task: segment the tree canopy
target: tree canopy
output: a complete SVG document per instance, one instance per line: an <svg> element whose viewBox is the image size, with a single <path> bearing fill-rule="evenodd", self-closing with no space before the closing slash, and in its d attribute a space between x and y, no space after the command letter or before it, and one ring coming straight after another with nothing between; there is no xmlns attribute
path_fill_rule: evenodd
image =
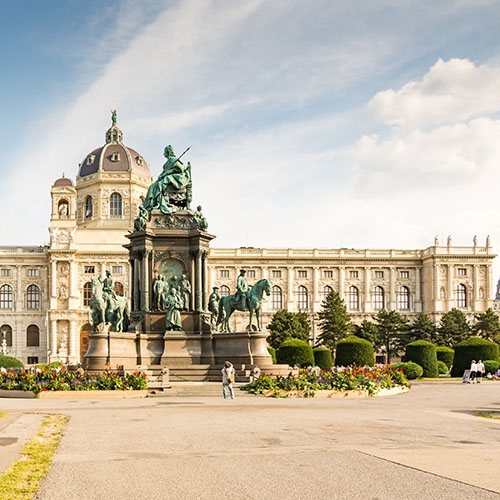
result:
<svg viewBox="0 0 500 500"><path fill-rule="evenodd" d="M309 340L310 330L310 323L308 319L307 314L303 312L295 313L283 309L277 311L273 316L271 321L266 328L271 332L267 339L268 344L277 350L284 341L292 338L296 338L307 342Z"/></svg>
<svg viewBox="0 0 500 500"><path fill-rule="evenodd" d="M351 317L347 311L344 301L336 291L330 291L321 304L321 309L318 313L319 325L320 332L317 343L323 345L327 346L334 351L338 342L352 333L353 327Z"/></svg>
<svg viewBox="0 0 500 500"><path fill-rule="evenodd" d="M374 318L377 329L378 342L385 347L386 355L386 362L391 363L391 358L398 354L406 343L407 339L407 328L408 319L400 314L399 312L393 310L389 311L381 309Z"/></svg>
<svg viewBox="0 0 500 500"><path fill-rule="evenodd" d="M494 341L498 343L500 340L500 321L498 315L489 307L485 312L475 315L476 322L472 329L474 334L487 340Z"/></svg>
<svg viewBox="0 0 500 500"><path fill-rule="evenodd" d="M441 319L438 329L439 335L436 339L437 344L453 348L455 345L469 337L471 332L471 328L464 313L460 310L456 308L453 308L444 314Z"/></svg>

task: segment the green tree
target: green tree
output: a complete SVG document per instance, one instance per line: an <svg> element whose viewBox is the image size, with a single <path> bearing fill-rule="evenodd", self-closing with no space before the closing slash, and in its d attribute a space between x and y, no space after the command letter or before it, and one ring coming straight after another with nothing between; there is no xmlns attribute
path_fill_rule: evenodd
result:
<svg viewBox="0 0 500 500"><path fill-rule="evenodd" d="M271 321L267 327L271 332L267 340L268 344L273 348L278 349L282 343L286 340L294 338L308 342L310 331L310 323L308 319L307 314L303 312L295 313L282 309L277 311L273 316Z"/></svg>
<svg viewBox="0 0 500 500"><path fill-rule="evenodd" d="M345 305L344 301L336 291L330 291L321 304L322 309L318 312L319 328L321 332L318 337L318 344L327 346L334 351L338 341L343 339L352 333L353 327L350 316Z"/></svg>
<svg viewBox="0 0 500 500"><path fill-rule="evenodd" d="M375 323L371 321L367 320L363 320L361 325L354 325L354 334L358 337L369 341L373 344L376 349L380 348L380 344L377 333L377 327Z"/></svg>
<svg viewBox="0 0 500 500"><path fill-rule="evenodd" d="M381 309L374 318L377 329L378 342L385 347L386 355L386 362L390 363L392 358L399 353L407 342L408 319L396 311L392 310L388 311Z"/></svg>
<svg viewBox="0 0 500 500"><path fill-rule="evenodd" d="M474 334L487 340L494 341L498 343L500 340L500 321L498 315L489 307L485 312L475 315L476 324L471 328Z"/></svg>
<svg viewBox="0 0 500 500"><path fill-rule="evenodd" d="M436 336L436 326L427 314L420 312L415 318L413 322L409 327L409 331L408 340L410 343L414 341L422 340L424 341L433 342Z"/></svg>
<svg viewBox="0 0 500 500"><path fill-rule="evenodd" d="M436 339L437 344L452 348L457 344L465 340L470 336L471 330L470 326L464 313L457 308L453 308L442 316L438 329L439 335Z"/></svg>

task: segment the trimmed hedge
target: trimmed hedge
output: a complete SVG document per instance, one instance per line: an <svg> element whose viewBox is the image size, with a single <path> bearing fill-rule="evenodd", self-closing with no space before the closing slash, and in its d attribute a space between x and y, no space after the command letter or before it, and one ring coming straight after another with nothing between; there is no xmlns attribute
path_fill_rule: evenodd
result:
<svg viewBox="0 0 500 500"><path fill-rule="evenodd" d="M435 378L439 376L437 362L436 349L435 345L427 341L419 340L407 344L404 358L404 362L412 361L419 365L423 368L423 376L426 377Z"/></svg>
<svg viewBox="0 0 500 500"><path fill-rule="evenodd" d="M336 366L345 366L356 365L362 367L366 365L371 366L375 365L375 357L372 343L366 340L353 335L352 335L337 343L337 345L335 362Z"/></svg>
<svg viewBox="0 0 500 500"><path fill-rule="evenodd" d="M454 360L451 372L451 377L460 377L463 375L464 371L469 369L472 360L488 360L499 361L499 348L498 344L486 340L478 337L473 337L461 342L455 346Z"/></svg>
<svg viewBox="0 0 500 500"><path fill-rule="evenodd" d="M418 378L422 376L423 372L423 368L419 365L411 361L407 362L403 362L392 365L392 367L398 369L402 369L404 374L408 380L413 380Z"/></svg>
<svg viewBox="0 0 500 500"><path fill-rule="evenodd" d="M268 345L267 348L268 351L272 358L273 364L277 364L276 357L276 349Z"/></svg>
<svg viewBox="0 0 500 500"><path fill-rule="evenodd" d="M488 374L488 373L493 374L500 368L500 361L490 360L484 360L483 363L485 367L485 373Z"/></svg>
<svg viewBox="0 0 500 500"><path fill-rule="evenodd" d="M24 364L19 360L15 358L9 356L1 355L0 353L0 367L6 368L24 368Z"/></svg>
<svg viewBox="0 0 500 500"><path fill-rule="evenodd" d="M439 360L437 362L437 366L439 375L443 375L448 373L449 369L448 367L443 361Z"/></svg>
<svg viewBox="0 0 500 500"><path fill-rule="evenodd" d="M331 351L329 349L322 347L317 347L313 349L313 353L315 362L315 366L317 366L326 371L328 371L332 368L333 364L333 359Z"/></svg>
<svg viewBox="0 0 500 500"><path fill-rule="evenodd" d="M437 346L436 349L437 360L440 361L444 362L448 368L448 369L452 367L454 355L454 350L448 347L442 346Z"/></svg>
<svg viewBox="0 0 500 500"><path fill-rule="evenodd" d="M312 347L306 342L302 340L292 338L284 341L276 351L277 364L287 364L291 366L299 365L300 367L314 366L314 357Z"/></svg>

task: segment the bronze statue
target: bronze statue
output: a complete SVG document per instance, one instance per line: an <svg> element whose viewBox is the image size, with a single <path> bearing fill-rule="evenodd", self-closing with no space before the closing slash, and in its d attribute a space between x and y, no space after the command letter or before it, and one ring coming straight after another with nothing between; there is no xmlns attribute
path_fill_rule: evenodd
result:
<svg viewBox="0 0 500 500"><path fill-rule="evenodd" d="M170 292L166 298L166 330L182 330L182 323L181 319L180 310L183 305L182 299L178 293L176 288L171 288Z"/></svg>
<svg viewBox="0 0 500 500"><path fill-rule="evenodd" d="M182 309L188 311L190 307L190 296L192 291L191 289L191 285L189 281L186 276L186 275L183 274L181 279L180 286L180 294L183 304L183 305Z"/></svg>
<svg viewBox="0 0 500 500"><path fill-rule="evenodd" d="M88 318L90 325L94 327L94 331L97 331L97 327L101 324L105 325L107 321L110 322L115 332L122 332L128 330L129 320L129 313L128 302L126 298L115 294L115 298L111 301L107 290L105 293L103 280L98 277L94 277L91 281L91 298L89 302L90 309L88 313Z"/></svg>
<svg viewBox="0 0 500 500"><path fill-rule="evenodd" d="M208 309L211 314L211 324L215 326L217 321L217 317L219 308L219 303L220 297L218 292L219 288L217 287L213 287L212 292L209 297L208 305Z"/></svg>
<svg viewBox="0 0 500 500"><path fill-rule="evenodd" d="M239 306L238 309L242 311L248 311L247 302L247 293L249 289L247 281L245 275L247 270L241 269L239 275L237 279L236 289L237 291L235 295L235 300L239 302Z"/></svg>

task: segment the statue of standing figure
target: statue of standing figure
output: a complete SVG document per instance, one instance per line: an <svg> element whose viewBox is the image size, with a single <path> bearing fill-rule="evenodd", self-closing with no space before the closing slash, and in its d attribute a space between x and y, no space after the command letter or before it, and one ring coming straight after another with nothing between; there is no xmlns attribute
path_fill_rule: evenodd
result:
<svg viewBox="0 0 500 500"><path fill-rule="evenodd" d="M249 289L247 280L246 279L246 269L241 269L239 275L237 279L236 289L237 291L235 295L235 300L239 302L242 311L248 311L247 300L247 293Z"/></svg>
<svg viewBox="0 0 500 500"><path fill-rule="evenodd" d="M188 311L190 308L190 296L192 291L191 289L191 285L185 274L183 274L181 279L180 286L180 293L183 303L183 310Z"/></svg>
<svg viewBox="0 0 500 500"><path fill-rule="evenodd" d="M183 306L183 302L182 299L178 293L176 288L171 288L169 293L166 298L165 304L166 308L166 331L178 331L182 330L182 324L180 312Z"/></svg>
<svg viewBox="0 0 500 500"><path fill-rule="evenodd" d="M212 290L212 292L209 297L208 305L208 309L211 314L211 323L215 326L217 321L217 317L219 312L219 305L220 297L218 292L219 288L215 286Z"/></svg>
<svg viewBox="0 0 500 500"><path fill-rule="evenodd" d="M168 283L164 279L163 275L158 275L157 279L154 280L153 285L153 306L154 310L159 311L165 311L165 297L169 290Z"/></svg>

